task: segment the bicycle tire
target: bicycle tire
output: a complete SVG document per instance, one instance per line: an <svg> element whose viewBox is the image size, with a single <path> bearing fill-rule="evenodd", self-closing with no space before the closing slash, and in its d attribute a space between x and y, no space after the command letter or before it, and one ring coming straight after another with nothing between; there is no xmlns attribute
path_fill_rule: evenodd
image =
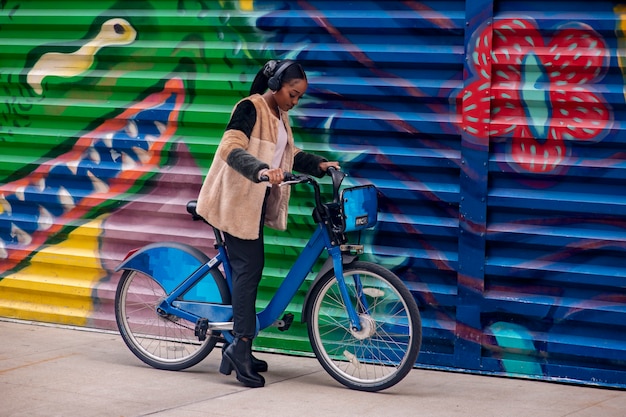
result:
<svg viewBox="0 0 626 417"><path fill-rule="evenodd" d="M121 336L128 348L143 362L157 369L177 371L188 368L202 361L213 349L219 339L219 332L208 332L205 341L200 341L194 333L196 324L177 317L158 315L157 310L157 305L167 294L163 287L151 276L138 271L126 270L122 275L117 288L115 300L115 313L117 325ZM210 272L214 280L223 279L220 270L212 269Z"/></svg>
<svg viewBox="0 0 626 417"><path fill-rule="evenodd" d="M421 317L415 300L404 284L394 273L383 267L369 262L357 261L344 267L344 278L350 294L350 302L356 306L363 329L359 332L352 331L334 271L329 271L315 283L305 310L308 332L313 350L322 367L338 382L351 389L373 392L389 388L401 381L415 365L420 349L422 336ZM359 295L364 295L365 302L357 302ZM359 291L356 282L362 283Z"/></svg>

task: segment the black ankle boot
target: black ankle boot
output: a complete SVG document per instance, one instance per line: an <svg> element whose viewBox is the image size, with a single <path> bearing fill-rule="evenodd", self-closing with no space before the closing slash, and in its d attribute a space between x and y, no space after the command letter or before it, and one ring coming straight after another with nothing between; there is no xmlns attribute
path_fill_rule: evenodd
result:
<svg viewBox="0 0 626 417"><path fill-rule="evenodd" d="M252 369L257 372L267 372L268 368L268 366L267 362L257 358L252 355L251 354Z"/></svg>
<svg viewBox="0 0 626 417"><path fill-rule="evenodd" d="M265 361L257 358L253 355L251 355L252 367L252 369L256 372L267 372L268 368L268 363ZM224 342L222 349L222 354L224 354L224 351L228 348L229 344L225 343ZM231 369L226 372L221 372L229 376L232 370L233 369Z"/></svg>
<svg viewBox="0 0 626 417"><path fill-rule="evenodd" d="M252 340L235 339L233 343L224 350L222 361L220 368L220 372L224 374L229 375L234 368L238 380L248 387L256 388L265 386L265 379L252 368L252 359L251 350Z"/></svg>

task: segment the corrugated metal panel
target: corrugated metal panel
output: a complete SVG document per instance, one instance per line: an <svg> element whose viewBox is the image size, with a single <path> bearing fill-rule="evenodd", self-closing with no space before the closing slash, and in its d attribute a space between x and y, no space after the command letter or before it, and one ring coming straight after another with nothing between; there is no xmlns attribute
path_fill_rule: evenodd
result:
<svg viewBox="0 0 626 417"><path fill-rule="evenodd" d="M372 181L383 194L381 222L375 231L365 237L373 246L368 258L396 270L415 294L421 306L424 320L425 342L421 361L449 365L454 350L457 238L458 219L460 138L456 129L457 116L449 101L454 92L462 87L464 16L464 2L431 3L377 2L342 3L321 1L292 4L289 11L272 13L259 19L258 26L268 30L281 29L268 40L286 52L295 50L307 69L310 83L307 95L314 98L299 106L297 121L300 137L309 149L329 152L332 157L339 158L355 182ZM275 282L279 282L288 264L283 247L270 248L269 264L276 268ZM293 341L285 333L268 331L261 336L279 338L275 343L286 349L293 349ZM309 349L304 325L289 331L290 335L298 335L302 343L297 348ZM309 207L294 216L297 223L311 223ZM308 191L297 192L296 201L311 205L304 198ZM292 312L299 318L300 303L295 303ZM305 242L289 242L290 246L299 247ZM372 28L378 28L375 36Z"/></svg>
<svg viewBox="0 0 626 417"><path fill-rule="evenodd" d="M372 181L383 192L380 226L362 237L373 246L366 257L394 269L414 293L424 318L424 340L419 362L425 366L623 386L626 345L623 257L625 236L623 135L620 121L624 106L623 75L616 57L624 30L619 9L610 2L462 1L298 1L213 2L135 1L58 2L9 0L0 5L0 80L3 117L0 123L0 260L0 315L113 329L112 303L117 277L112 271L127 250L151 241L177 240L213 251L208 232L189 220L183 205L196 195L234 103L246 94L255 72L270 57L299 59L309 74L309 92L291 117L298 141L304 148L341 161L353 182ZM267 266L258 304L263 306L304 244L311 226L309 193L305 188L295 191L288 233L267 233ZM310 351L304 325L294 324L289 332L267 331L258 340L259 346L302 353ZM305 289L288 309L298 318Z"/></svg>
<svg viewBox="0 0 626 417"><path fill-rule="evenodd" d="M480 313L482 370L561 379L581 379L596 383L623 384L625 372L623 359L626 347L624 281L625 275L623 266L626 218L624 144L621 112L624 105L623 80L619 65L612 52L621 33L614 31L619 24L610 2L524 2L500 1L495 3L493 18L478 27L469 45L474 57L470 66L476 77L466 90L478 94L483 81L490 84L492 100L489 104L490 144L487 205L485 214L486 236L483 290ZM476 128L480 125L465 117L466 122Z"/></svg>
<svg viewBox="0 0 626 417"><path fill-rule="evenodd" d="M211 9L195 10L177 2L60 2L52 9L49 2L4 2L1 37L4 120L2 127L2 176L3 212L0 220L1 240L5 254L2 264L2 314L30 319L113 328L112 304L116 276L111 272L127 250L150 241L181 240L209 250L212 244L185 213L184 203L195 197L233 105L249 85L252 58L234 42L244 40L219 4L211 4Z"/></svg>

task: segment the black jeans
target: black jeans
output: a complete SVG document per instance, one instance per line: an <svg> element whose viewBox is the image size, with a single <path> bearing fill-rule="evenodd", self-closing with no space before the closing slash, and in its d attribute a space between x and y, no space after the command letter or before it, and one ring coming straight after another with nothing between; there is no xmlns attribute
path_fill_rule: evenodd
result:
<svg viewBox="0 0 626 417"><path fill-rule="evenodd" d="M255 307L258 288L262 275L264 264L264 244L263 231L266 203L270 188L268 187L263 206L259 230L259 238L255 240L247 240L238 238L224 232L224 237L232 271L232 282L233 332L236 338L254 338L256 331L256 311Z"/></svg>

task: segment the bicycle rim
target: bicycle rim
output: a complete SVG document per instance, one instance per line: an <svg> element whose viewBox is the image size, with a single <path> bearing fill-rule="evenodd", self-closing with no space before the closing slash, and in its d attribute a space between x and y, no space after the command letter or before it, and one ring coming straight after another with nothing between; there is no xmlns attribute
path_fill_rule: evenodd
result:
<svg viewBox="0 0 626 417"><path fill-rule="evenodd" d="M362 330L358 332L351 330L349 321L337 281L332 272L320 280L309 308L309 334L315 354L322 365L329 374L338 381L349 388L366 391L377 391L391 387L403 379L414 366L421 343L421 318L413 297L401 281L391 272L377 265L358 261L353 267L349 267L343 272L351 303L356 307L360 319Z"/></svg>
<svg viewBox="0 0 626 417"><path fill-rule="evenodd" d="M159 369L172 370L181 370L197 364L209 354L217 342L215 335L209 334L204 341L200 341L194 333L195 323L173 316L162 316L157 313L156 307L167 294L161 285L150 276L136 271L125 271L119 283L116 295L115 308L117 325L124 342L137 357L149 365Z"/></svg>

